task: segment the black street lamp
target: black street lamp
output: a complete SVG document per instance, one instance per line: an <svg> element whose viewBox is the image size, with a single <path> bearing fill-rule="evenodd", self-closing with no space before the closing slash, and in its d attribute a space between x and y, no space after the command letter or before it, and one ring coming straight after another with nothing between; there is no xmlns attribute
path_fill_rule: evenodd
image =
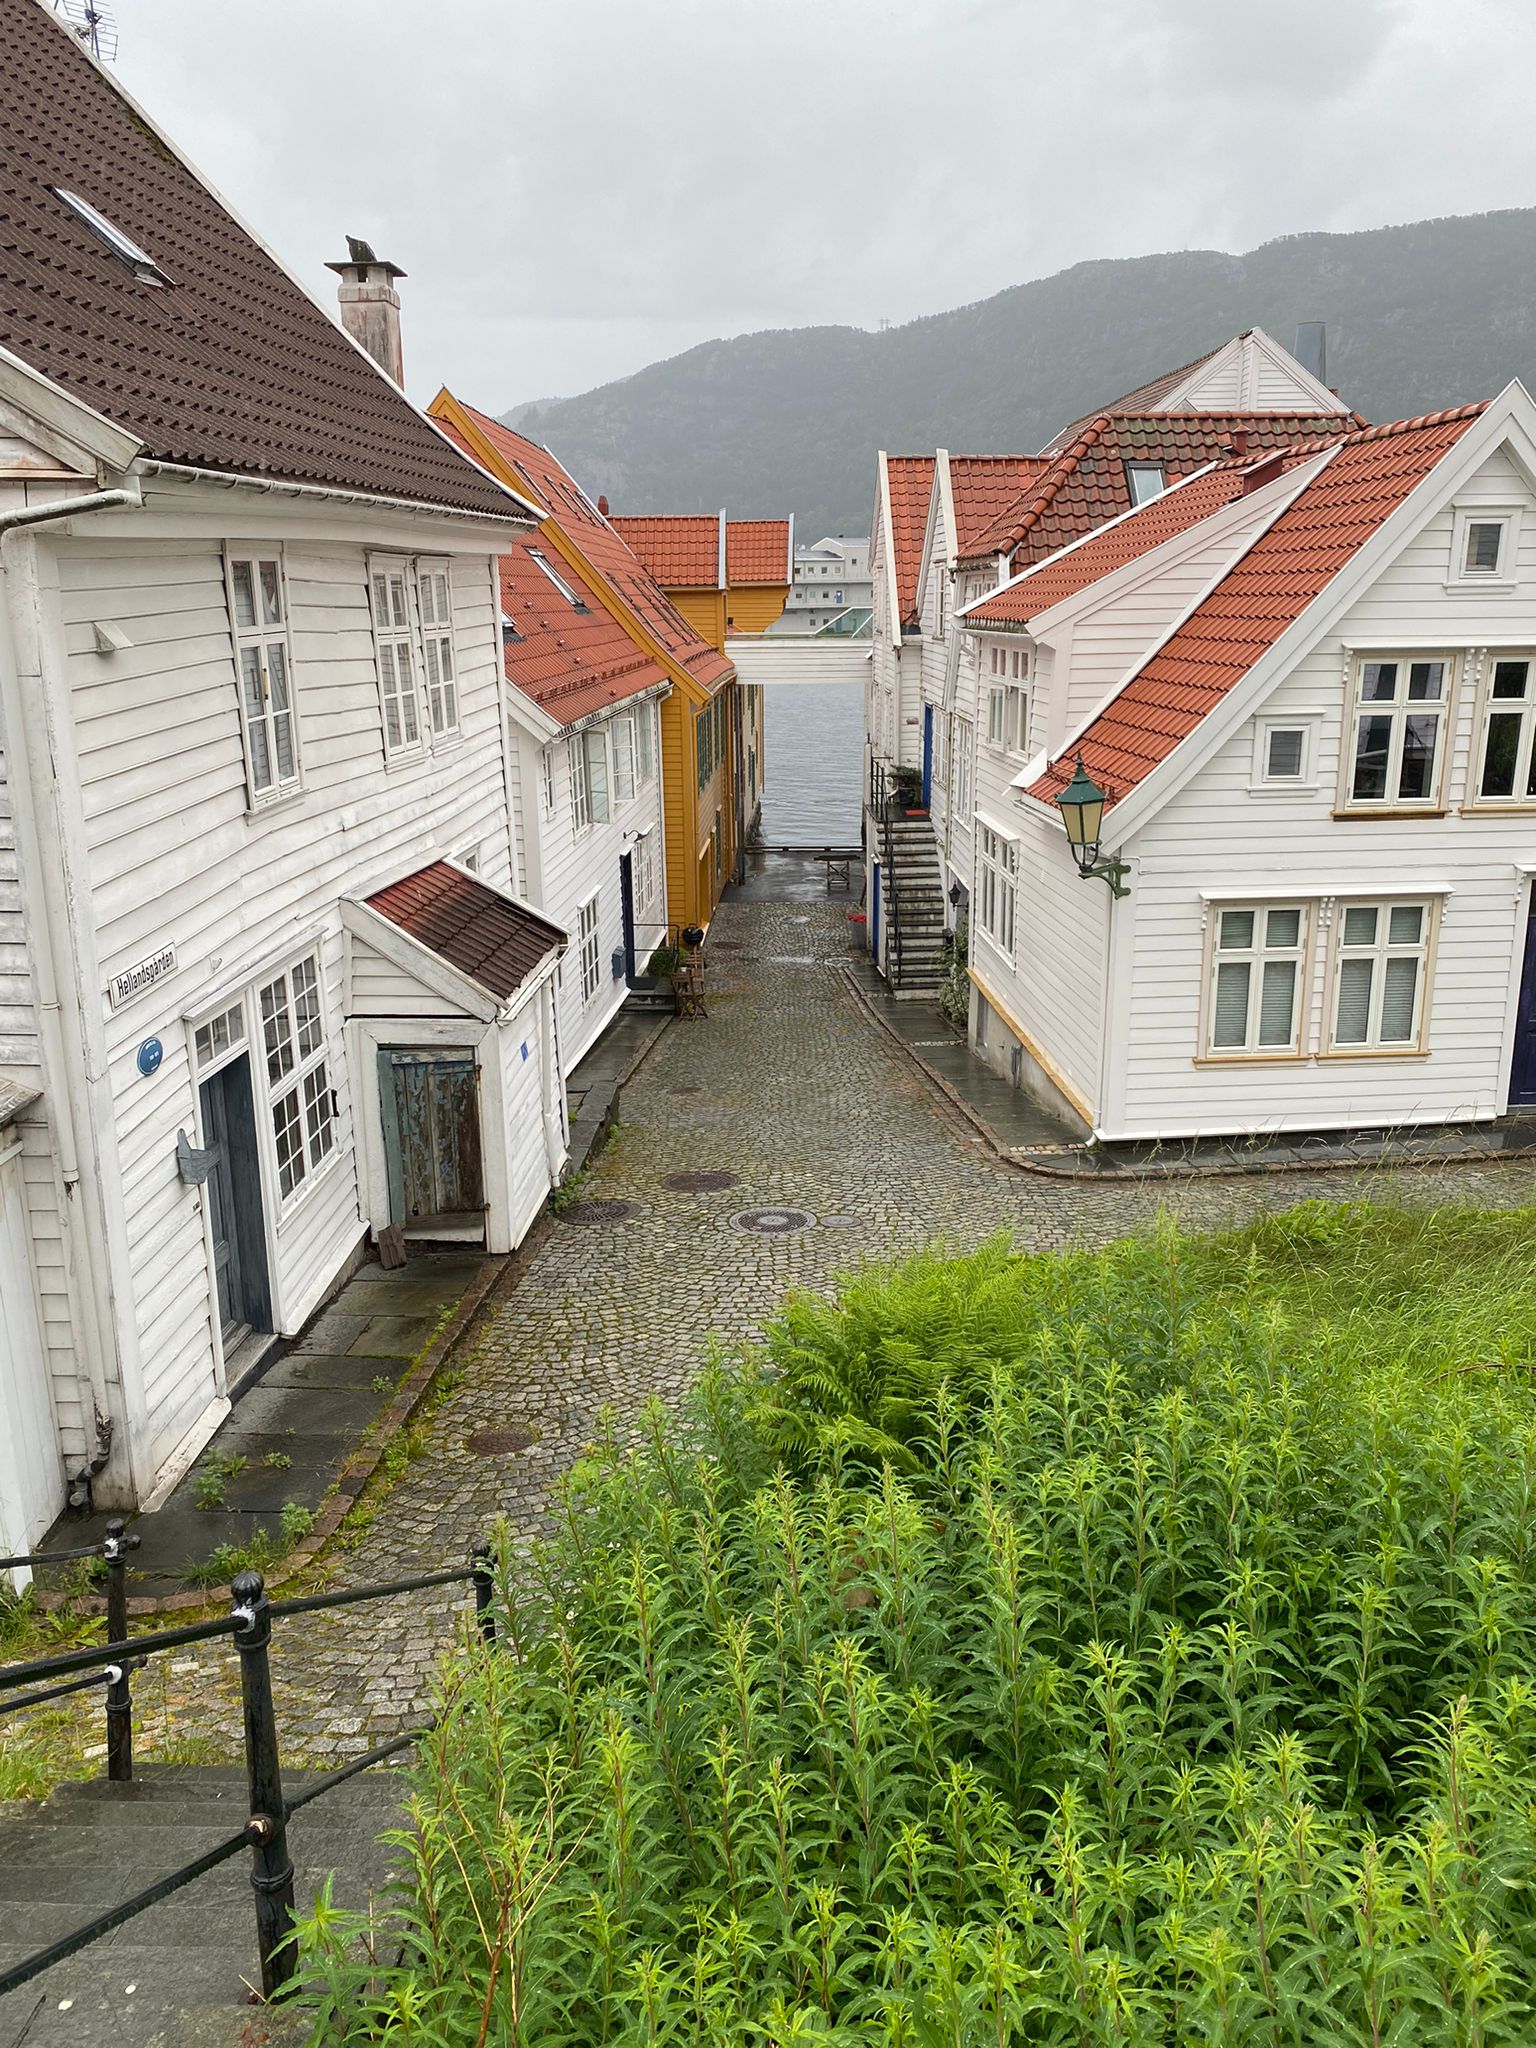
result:
<svg viewBox="0 0 1536 2048"><path fill-rule="evenodd" d="M1073 778L1057 799L1062 815L1068 841L1082 879L1097 878L1103 880L1117 899L1129 894L1122 878L1130 871L1127 862L1100 858L1102 823L1106 794L1088 777L1079 751Z"/></svg>

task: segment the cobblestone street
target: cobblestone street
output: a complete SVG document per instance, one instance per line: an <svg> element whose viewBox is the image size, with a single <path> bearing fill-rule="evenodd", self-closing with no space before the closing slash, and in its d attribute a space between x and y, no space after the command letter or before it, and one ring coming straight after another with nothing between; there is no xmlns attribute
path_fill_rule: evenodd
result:
<svg viewBox="0 0 1536 2048"><path fill-rule="evenodd" d="M590 1437L602 1404L631 1411L653 1391L673 1399L688 1385L712 1332L728 1340L749 1336L791 1286L823 1287L840 1268L941 1238L966 1246L1005 1225L1030 1249L1115 1237L1166 1206L1195 1223L1218 1225L1305 1198L1375 1194L1427 1205L1463 1199L1494 1208L1536 1201L1536 1168L1530 1162L1402 1171L1339 1172L1107 1186L1023 1176L1000 1166L936 1099L923 1079L856 1008L845 986L846 923L841 905L728 902L712 928L710 1017L671 1026L621 1095L619 1133L580 1191L583 1201L554 1223L518 1278L494 1292L455 1361L464 1377L433 1417L428 1438L336 1575L353 1584L457 1562L500 1513L532 1527L546 1486ZM431 1593L337 1616L308 1616L281 1626L276 1637L277 1694L286 1754L296 1763L335 1760L398 1728L427 1697L433 1661L451 1629L447 1605ZM147 1758L204 1735L233 1757L240 1727L231 1653L213 1644L140 1681L140 1750ZM807 1211L805 1227L755 1235L729 1220L749 1208ZM523 1452L479 1456L467 1440L490 1427L528 1431L535 1440ZM708 1194L668 1190L667 1176L710 1169L736 1176L734 1186ZM633 1205L623 1214L585 1209L587 1201Z"/></svg>

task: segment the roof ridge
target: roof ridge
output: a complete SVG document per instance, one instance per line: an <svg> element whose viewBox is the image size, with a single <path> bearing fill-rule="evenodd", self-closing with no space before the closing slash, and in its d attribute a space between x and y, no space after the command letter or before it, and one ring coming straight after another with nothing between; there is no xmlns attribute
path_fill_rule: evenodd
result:
<svg viewBox="0 0 1536 2048"><path fill-rule="evenodd" d="M1023 514L1011 527L1013 538L1009 545L1016 546L1019 538L1034 525L1054 501L1066 480L1088 449L1096 444L1110 423L1112 415L1102 411L1094 417L1080 434L1055 456L1051 458Z"/></svg>
<svg viewBox="0 0 1536 2048"><path fill-rule="evenodd" d="M1445 425L1478 417L1487 410L1492 401L1484 399L1458 408L1445 409L1432 413L1366 427L1340 436L1337 445L1356 445L1371 441Z"/></svg>

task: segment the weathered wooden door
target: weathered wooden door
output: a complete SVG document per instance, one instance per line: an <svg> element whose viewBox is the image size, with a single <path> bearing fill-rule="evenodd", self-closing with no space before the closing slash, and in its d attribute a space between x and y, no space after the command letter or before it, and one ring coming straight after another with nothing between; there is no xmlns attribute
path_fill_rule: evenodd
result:
<svg viewBox="0 0 1536 2048"><path fill-rule="evenodd" d="M33 1291L19 1156L0 1159L0 1551L11 1555L28 1551L64 1507L64 1485Z"/></svg>
<svg viewBox="0 0 1536 2048"><path fill-rule="evenodd" d="M216 1155L205 1186L223 1343L226 1356L249 1331L269 1331L272 1326L254 1113L248 1056L241 1054L200 1085L200 1116L205 1147Z"/></svg>
<svg viewBox="0 0 1536 2048"><path fill-rule="evenodd" d="M1511 1107L1536 1106L1536 885L1533 890L1526 920L1521 988L1518 1003L1509 1097Z"/></svg>
<svg viewBox="0 0 1536 2048"><path fill-rule="evenodd" d="M620 857L620 896L622 931L626 977L632 984L636 973L636 956L634 900L633 864L631 852L623 852Z"/></svg>
<svg viewBox="0 0 1536 2048"><path fill-rule="evenodd" d="M478 1069L473 1052L382 1049L378 1055L391 1221L406 1224L479 1219L484 1210Z"/></svg>

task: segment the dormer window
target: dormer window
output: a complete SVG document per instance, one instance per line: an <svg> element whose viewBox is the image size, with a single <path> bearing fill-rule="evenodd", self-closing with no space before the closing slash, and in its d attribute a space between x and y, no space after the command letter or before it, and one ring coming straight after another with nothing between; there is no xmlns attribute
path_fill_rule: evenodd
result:
<svg viewBox="0 0 1536 2048"><path fill-rule="evenodd" d="M586 610L586 606L573 589L555 569L541 551L529 549L530 558L567 602L577 609Z"/></svg>
<svg viewBox="0 0 1536 2048"><path fill-rule="evenodd" d="M1161 495L1165 488L1164 466L1159 462L1127 462L1125 466L1127 483L1132 507L1138 507Z"/></svg>
<svg viewBox="0 0 1536 2048"><path fill-rule="evenodd" d="M51 188L55 196L65 204L111 252L129 267L140 281L158 287L168 286L172 282L150 255L88 202L68 189L56 186Z"/></svg>

